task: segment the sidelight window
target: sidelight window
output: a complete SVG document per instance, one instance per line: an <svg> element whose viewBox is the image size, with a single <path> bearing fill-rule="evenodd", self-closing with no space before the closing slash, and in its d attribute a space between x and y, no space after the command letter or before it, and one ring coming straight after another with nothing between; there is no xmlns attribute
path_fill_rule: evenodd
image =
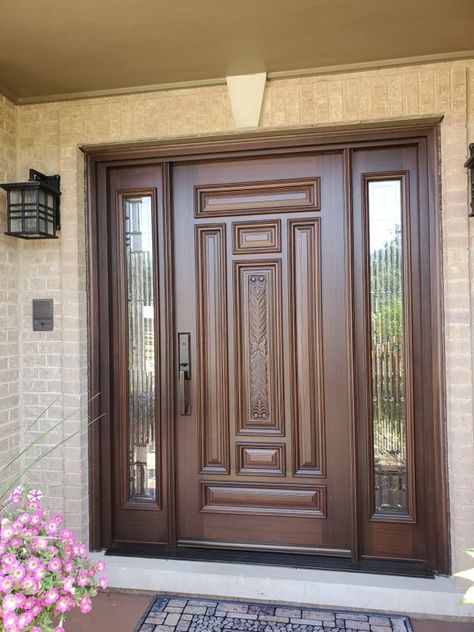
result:
<svg viewBox="0 0 474 632"><path fill-rule="evenodd" d="M407 514L409 510L407 460L407 390L405 330L406 294L404 275L405 258L403 232L402 179L373 179L368 181L369 282L370 294L370 353L371 375L371 410L374 488L374 514Z"/></svg>
<svg viewBox="0 0 474 632"><path fill-rule="evenodd" d="M155 471L156 467L155 444L155 367L156 363L154 286L152 223L151 197L145 196L124 198L127 306L128 332L128 417L129 498L154 500L156 494Z"/></svg>

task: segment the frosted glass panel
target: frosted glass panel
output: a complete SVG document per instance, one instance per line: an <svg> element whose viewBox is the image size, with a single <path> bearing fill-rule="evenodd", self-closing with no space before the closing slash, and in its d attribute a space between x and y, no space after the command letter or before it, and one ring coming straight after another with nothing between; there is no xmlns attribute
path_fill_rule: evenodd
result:
<svg viewBox="0 0 474 632"><path fill-rule="evenodd" d="M372 415L375 497L375 513L406 514L408 510L407 487L407 432L405 394L406 384L405 368L403 260L401 180L374 180L368 183L370 266L370 283Z"/></svg>
<svg viewBox="0 0 474 632"><path fill-rule="evenodd" d="M150 197L135 197L124 200L126 261L127 267L128 328L128 383L129 419L128 430L129 452L129 492L131 498L154 500L156 487L155 472L156 468L155 421L155 355L156 349L154 315L152 222L152 210Z"/></svg>

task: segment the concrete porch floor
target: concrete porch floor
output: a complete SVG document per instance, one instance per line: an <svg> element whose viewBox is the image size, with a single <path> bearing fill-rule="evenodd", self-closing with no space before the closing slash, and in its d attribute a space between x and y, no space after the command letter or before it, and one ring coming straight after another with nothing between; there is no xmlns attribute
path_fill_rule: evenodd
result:
<svg viewBox="0 0 474 632"><path fill-rule="evenodd" d="M94 600L92 612L88 615L83 615L77 610L73 611L68 618L66 628L67 632L133 632L140 619L149 605L153 595L142 593L130 593L109 591L100 595ZM457 622L442 620L432 620L425 618L415 618L411 617L414 632L474 632L474 622Z"/></svg>

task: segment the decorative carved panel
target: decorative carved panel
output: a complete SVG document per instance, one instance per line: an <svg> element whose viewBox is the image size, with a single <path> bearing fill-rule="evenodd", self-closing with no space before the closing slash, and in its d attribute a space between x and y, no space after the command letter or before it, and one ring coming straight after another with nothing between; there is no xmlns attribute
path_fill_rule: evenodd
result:
<svg viewBox="0 0 474 632"><path fill-rule="evenodd" d="M229 424L228 391L229 386L227 349L228 337L226 296L226 248L225 225L196 226L197 285L198 369L198 408L200 435L201 467L203 472L229 473Z"/></svg>
<svg viewBox="0 0 474 632"><path fill-rule="evenodd" d="M296 486L292 485L252 484L242 485L229 483L211 482L201 482L201 512L210 513L287 516L322 518L326 518L326 486Z"/></svg>
<svg viewBox="0 0 474 632"><path fill-rule="evenodd" d="M237 443L237 473L240 475L252 475L281 476L285 476L285 444Z"/></svg>
<svg viewBox="0 0 474 632"><path fill-rule="evenodd" d="M283 434L282 371L281 306L281 273L279 260L270 262L234 262L235 313L237 338L237 368L236 372L238 396L238 431L242 434Z"/></svg>
<svg viewBox="0 0 474 632"><path fill-rule="evenodd" d="M241 254L265 252L281 252L280 233L281 222L278 220L265 222L259 221L255 222L232 223L233 233L233 254Z"/></svg>
<svg viewBox="0 0 474 632"><path fill-rule="evenodd" d="M294 470L297 476L316 476L325 474L325 439L322 356L323 352L321 312L321 260L320 220L290 220L289 225L290 336L292 353L292 400L294 440Z"/></svg>
<svg viewBox="0 0 474 632"><path fill-rule="evenodd" d="M247 182L228 184L200 185L194 186L195 202L195 217L210 217L245 214L320 210L320 178L297 179L257 182Z"/></svg>

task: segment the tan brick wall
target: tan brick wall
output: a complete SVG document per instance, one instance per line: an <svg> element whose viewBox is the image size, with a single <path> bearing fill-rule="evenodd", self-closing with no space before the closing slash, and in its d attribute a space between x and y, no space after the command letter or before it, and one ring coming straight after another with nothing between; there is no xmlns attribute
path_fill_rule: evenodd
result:
<svg viewBox="0 0 474 632"><path fill-rule="evenodd" d="M6 193L2 190L0 194L0 354L0 466L7 464L18 451L20 437L18 429L19 383L19 367L18 292L17 261L17 241L2 235L6 222L5 218L6 206ZM16 174L16 140L17 108L5 98L0 96L0 183L14 181ZM8 472L0 472L0 489L9 476L14 473L11 467Z"/></svg>
<svg viewBox="0 0 474 632"><path fill-rule="evenodd" d="M25 177L29 167L62 175L62 237L56 242L23 243L19 248L19 299L21 310L22 397L25 424L59 392L66 395L52 416L67 415L77 407L84 407L87 400L87 343L83 158L78 149L80 145L160 140L212 134L231 134L236 132L225 85L209 87L40 105L18 107L18 177ZM265 92L261 129L294 129L298 127L408 119L441 115L442 185L443 273L445 320L447 415L451 517L451 536L454 568L465 565L462 548L474 545L474 456L472 396L473 380L472 364L473 346L471 315L474 304L469 291L474 263L474 224L467 219L467 181L464 163L468 139L474 140L474 61L460 61L327 76L276 80L269 83ZM65 481L64 487L53 487L50 492L54 502L65 510L69 521L87 534L87 444L83 436L48 461L48 468L38 468L33 477L41 483ZM53 333L31 334L31 298L44 295L55 297L57 327ZM67 430L77 428L77 421L69 421ZM39 372L39 367L47 367L47 373Z"/></svg>

